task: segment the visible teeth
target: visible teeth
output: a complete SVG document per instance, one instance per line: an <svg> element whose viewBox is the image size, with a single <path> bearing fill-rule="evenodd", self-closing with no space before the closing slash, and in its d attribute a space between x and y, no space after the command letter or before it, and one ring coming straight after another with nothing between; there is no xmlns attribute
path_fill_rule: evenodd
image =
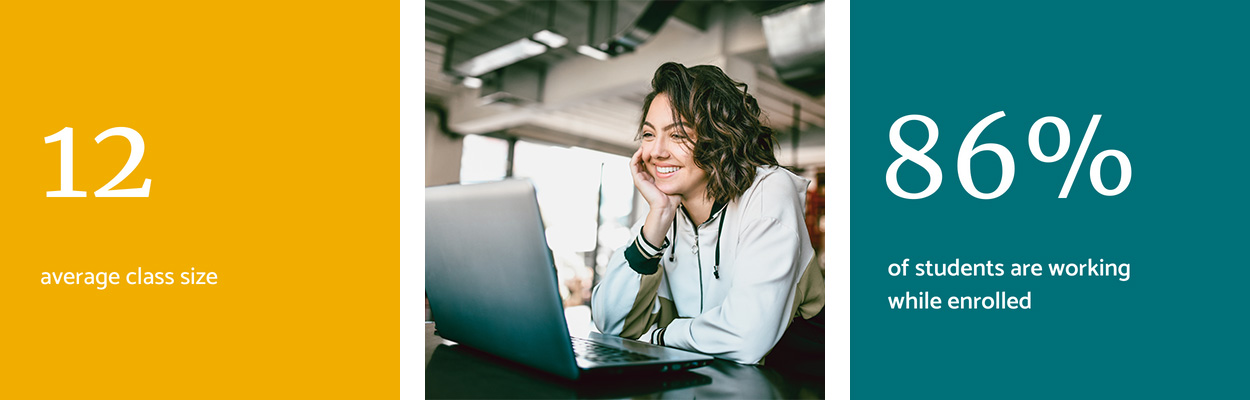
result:
<svg viewBox="0 0 1250 400"><path fill-rule="evenodd" d="M660 173L666 174L675 172L680 168L678 167L657 167L657 171Z"/></svg>

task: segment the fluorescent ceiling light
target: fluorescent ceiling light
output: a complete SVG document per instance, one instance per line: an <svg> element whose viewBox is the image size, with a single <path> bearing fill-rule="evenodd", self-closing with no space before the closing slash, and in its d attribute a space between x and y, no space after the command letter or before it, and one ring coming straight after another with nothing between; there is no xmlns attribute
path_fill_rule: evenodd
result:
<svg viewBox="0 0 1250 400"><path fill-rule="evenodd" d="M601 61L606 61L611 57L606 53L593 47L585 45L580 45L577 50L579 53Z"/></svg>
<svg viewBox="0 0 1250 400"><path fill-rule="evenodd" d="M547 51L548 47L527 38L523 38L472 58L454 67L459 72L467 76L476 77L523 60L542 54Z"/></svg>
<svg viewBox="0 0 1250 400"><path fill-rule="evenodd" d="M481 87L483 83L481 79L473 77L465 77L462 82L464 86L472 89L476 89Z"/></svg>
<svg viewBox="0 0 1250 400"><path fill-rule="evenodd" d="M544 29L534 34L533 39L544 44L553 49L562 47L568 43L568 39L565 37L549 30Z"/></svg>

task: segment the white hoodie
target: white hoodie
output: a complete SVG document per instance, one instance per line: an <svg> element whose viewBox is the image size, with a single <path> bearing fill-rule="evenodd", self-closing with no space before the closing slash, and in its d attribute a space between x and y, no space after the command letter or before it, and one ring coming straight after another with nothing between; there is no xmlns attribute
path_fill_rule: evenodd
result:
<svg viewBox="0 0 1250 400"><path fill-rule="evenodd" d="M644 275L631 268L624 252L636 243L631 243L616 250L608 263L605 276L592 293L593 320L600 332L657 343L745 363L758 363L778 341L797 312L796 293L804 309L823 309L823 270L806 274L813 252L804 220L805 194L809 181L779 167L760 167L752 184L743 194L712 215L696 230L684 211L679 211L674 229L669 232L662 254L652 246L640 247L646 257L660 256L659 273ZM639 221L631 228L638 239L643 221ZM715 268L718 236L720 243L720 266ZM723 219L723 232L718 232Z"/></svg>

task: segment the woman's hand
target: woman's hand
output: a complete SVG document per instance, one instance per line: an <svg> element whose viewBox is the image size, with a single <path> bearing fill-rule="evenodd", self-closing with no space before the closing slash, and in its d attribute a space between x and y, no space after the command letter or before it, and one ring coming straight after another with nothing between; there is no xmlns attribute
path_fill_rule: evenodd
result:
<svg viewBox="0 0 1250 400"><path fill-rule="evenodd" d="M631 158L630 166L633 177L634 184L649 205L650 209L643 227L643 237L654 246L662 246L665 237L665 233L669 230L676 212L676 208L680 203L682 197L675 195L670 195L662 191L656 186L654 177L650 174L642 158L643 150L641 147Z"/></svg>
<svg viewBox="0 0 1250 400"><path fill-rule="evenodd" d="M680 196L672 195L663 192L656 186L654 177L648 171L642 158L642 149L640 148L631 158L631 168L634 183L649 205L653 209L660 208L674 210L680 202Z"/></svg>

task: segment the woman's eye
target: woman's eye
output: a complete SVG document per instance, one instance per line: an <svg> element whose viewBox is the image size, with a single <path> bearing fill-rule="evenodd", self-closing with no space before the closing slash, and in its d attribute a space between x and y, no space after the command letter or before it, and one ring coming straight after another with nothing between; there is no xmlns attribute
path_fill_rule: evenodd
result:
<svg viewBox="0 0 1250 400"><path fill-rule="evenodd" d="M641 137L645 139L649 139L653 137L654 135L650 132L646 132L644 131L641 135Z"/></svg>
<svg viewBox="0 0 1250 400"><path fill-rule="evenodd" d="M671 137L676 140L679 141L685 141L687 138L687 136L680 134L673 134Z"/></svg>

